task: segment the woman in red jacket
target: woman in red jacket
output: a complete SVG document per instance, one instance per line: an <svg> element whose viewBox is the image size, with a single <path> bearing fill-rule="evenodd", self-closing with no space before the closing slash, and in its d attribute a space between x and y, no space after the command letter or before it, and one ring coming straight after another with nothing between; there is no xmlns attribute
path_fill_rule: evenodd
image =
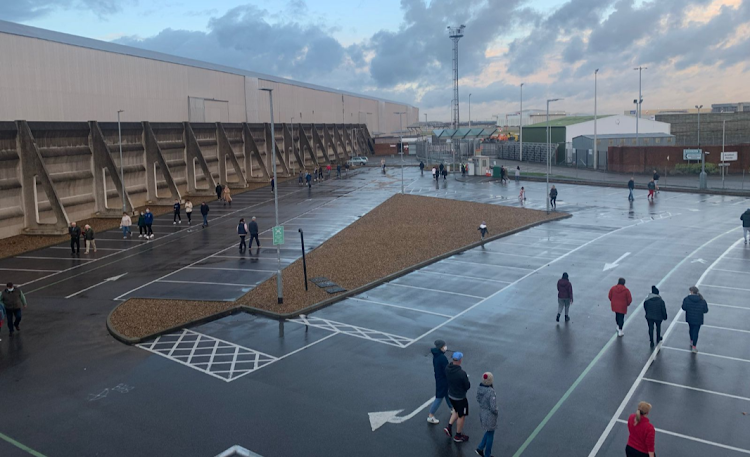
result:
<svg viewBox="0 0 750 457"><path fill-rule="evenodd" d="M618 284L612 287L609 292L608 297L611 303L611 310L616 313L617 332L619 337L624 336L623 328L625 315L628 307L632 302L632 297L630 291L625 286L625 278L618 278Z"/></svg>
<svg viewBox="0 0 750 457"><path fill-rule="evenodd" d="M629 436L626 448L626 457L655 457L655 431L654 427L650 422L647 416L651 409L652 405L642 400L638 405L636 413L630 415L627 424L628 424Z"/></svg>

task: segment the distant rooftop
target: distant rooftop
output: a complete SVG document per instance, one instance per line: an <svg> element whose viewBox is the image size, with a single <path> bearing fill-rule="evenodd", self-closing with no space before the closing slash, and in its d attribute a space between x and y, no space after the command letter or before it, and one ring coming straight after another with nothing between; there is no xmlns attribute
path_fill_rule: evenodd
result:
<svg viewBox="0 0 750 457"><path fill-rule="evenodd" d="M549 123L550 127L559 127L577 124L594 120L594 116L568 116L560 118L554 120L550 119ZM524 128L531 127L546 127L548 122L544 121L539 123L524 126ZM597 117L598 119L605 118L611 115L602 115Z"/></svg>
<svg viewBox="0 0 750 457"><path fill-rule="evenodd" d="M597 139L609 139L632 138L636 138L636 134L632 133L623 133L621 134L605 134L597 135ZM658 138L673 137L675 136L670 134L664 133L640 133L637 137L644 138ZM572 139L580 138L584 137L585 138L593 139L595 135L592 134L580 135Z"/></svg>

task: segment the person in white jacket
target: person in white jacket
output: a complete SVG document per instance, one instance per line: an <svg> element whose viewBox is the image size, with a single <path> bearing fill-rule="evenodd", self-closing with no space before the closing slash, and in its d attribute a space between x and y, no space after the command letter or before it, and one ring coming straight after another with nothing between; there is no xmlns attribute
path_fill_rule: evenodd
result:
<svg viewBox="0 0 750 457"><path fill-rule="evenodd" d="M184 205L189 225L191 224L191 218L193 209L193 205L191 201L190 200L186 200Z"/></svg>
<svg viewBox="0 0 750 457"><path fill-rule="evenodd" d="M132 235L130 227L132 225L132 221L130 217L127 213L124 212L121 221L120 227L122 231L124 239Z"/></svg>

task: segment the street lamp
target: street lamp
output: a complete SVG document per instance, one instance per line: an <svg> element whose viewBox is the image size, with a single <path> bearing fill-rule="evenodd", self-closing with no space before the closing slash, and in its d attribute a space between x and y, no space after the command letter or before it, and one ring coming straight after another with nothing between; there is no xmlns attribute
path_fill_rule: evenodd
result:
<svg viewBox="0 0 750 457"><path fill-rule="evenodd" d="M547 134L547 158L546 187L546 194L545 198L546 202L547 214L550 210L549 191L549 185L550 163L551 134L549 116L549 106L551 102L559 101L563 99L558 98L556 99L549 99L548 98L546 108Z"/></svg>
<svg viewBox="0 0 750 457"><path fill-rule="evenodd" d="M519 161L523 161L523 132L522 128L523 112L523 89L524 83L520 83L520 103L519 124L520 142L520 146Z"/></svg>
<svg viewBox="0 0 750 457"><path fill-rule="evenodd" d="M402 116L406 112L393 112L399 115L400 123L400 129L399 133L400 135L400 143L401 165L401 193L404 194L404 179L403 170L404 166L403 147L403 140L402 135L403 131L402 122Z"/></svg>
<svg viewBox="0 0 750 457"><path fill-rule="evenodd" d="M471 128L471 93L469 93L468 96L468 120L469 124L468 126L470 130Z"/></svg>
<svg viewBox="0 0 750 457"><path fill-rule="evenodd" d="M705 170L705 153L701 150L700 135L700 115L703 105L695 105L695 107L698 111L698 148L701 152L702 166L699 181L699 189L707 189L707 176Z"/></svg>
<svg viewBox="0 0 750 457"><path fill-rule="evenodd" d="M273 89L269 88L262 88L258 90L269 92L270 116L271 144L273 169L274 189L275 224L274 228L279 227L278 204L278 183L277 179L276 152L273 107ZM280 245L277 244L277 294L278 304L283 304L282 281L282 276L280 256Z"/></svg>
<svg viewBox="0 0 750 457"><path fill-rule="evenodd" d="M599 69L597 68L594 73L595 77L595 95L594 102L595 100L594 121L594 148L593 146L594 154L594 169L598 171L598 155L597 132L597 77ZM577 154L576 155L576 161L578 161Z"/></svg>
<svg viewBox="0 0 750 457"><path fill-rule="evenodd" d="M646 67L640 66L633 69L639 71L639 96L637 100L633 100L636 105L636 146L640 145L639 144L639 119L641 116L641 106L643 101L642 94L642 70L648 69Z"/></svg>
<svg viewBox="0 0 750 457"><path fill-rule="evenodd" d="M125 182L124 179L124 168L122 146L121 126L120 119L120 113L124 112L124 110L117 110L118 128L119 145L120 165L120 173L122 190L121 197L123 213L127 212L126 209Z"/></svg>
<svg viewBox="0 0 750 457"><path fill-rule="evenodd" d="M292 153L292 157L291 157L290 158L290 163L292 160L292 158L295 154L294 155L295 148L293 134L293 125L295 117L292 116L290 121L291 133Z"/></svg>

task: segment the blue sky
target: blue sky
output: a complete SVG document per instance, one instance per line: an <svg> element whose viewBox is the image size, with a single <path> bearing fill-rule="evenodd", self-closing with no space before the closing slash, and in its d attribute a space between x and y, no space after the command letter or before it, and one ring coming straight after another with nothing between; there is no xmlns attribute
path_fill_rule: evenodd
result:
<svg viewBox="0 0 750 457"><path fill-rule="evenodd" d="M286 0L276 2L237 0L204 1L190 0L0 0L0 18L47 29L139 47L408 102L417 106L432 119L449 119L451 92L451 44L445 33L445 26L463 23L468 25L461 43L461 88L463 113L468 93L472 93L472 118L485 118L518 110L518 84L524 82L524 108L543 108L545 98L565 97L558 108L573 112L593 111L593 69L599 68L599 106L602 112L619 113L630 108L637 91L637 75L631 68L643 64L650 68L644 75L644 109L681 107L746 100L750 68L750 0Z"/></svg>

